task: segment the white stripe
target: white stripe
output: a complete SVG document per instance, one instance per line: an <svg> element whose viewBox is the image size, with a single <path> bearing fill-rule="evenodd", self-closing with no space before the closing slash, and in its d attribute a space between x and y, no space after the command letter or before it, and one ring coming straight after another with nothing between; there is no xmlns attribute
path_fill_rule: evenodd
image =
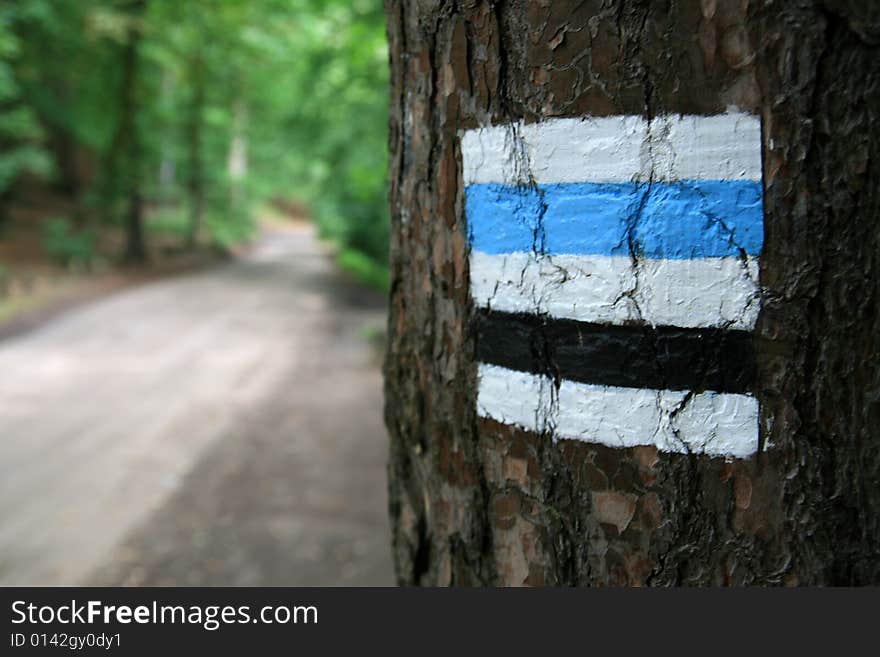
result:
<svg viewBox="0 0 880 657"><path fill-rule="evenodd" d="M759 312L758 260L755 256L742 260L738 258L705 258L690 260L638 259L636 267L630 257L569 255L539 256L529 253L517 253L494 255L473 251L470 257L471 293L476 305L507 312L545 313L554 317L617 325L635 321L686 328L719 327L752 330Z"/></svg>
<svg viewBox="0 0 880 657"><path fill-rule="evenodd" d="M614 116L588 119L552 119L541 123L526 125L517 123L466 131L461 140L465 183L508 183L527 182L530 177L537 183L600 181L628 181L641 170L640 152L647 135L647 122L640 116Z"/></svg>
<svg viewBox="0 0 880 657"><path fill-rule="evenodd" d="M465 131L461 137L461 143L465 184L486 183L516 184L531 181L538 183L706 180L761 180L761 142L760 119L752 115L734 111L713 116L671 115L657 117L649 122L641 116L622 115L606 117L552 119L533 124L514 123Z"/></svg>
<svg viewBox="0 0 880 657"><path fill-rule="evenodd" d="M662 451L677 453L702 453L712 456L749 457L758 450L758 402L752 395L705 392L688 397L686 392L591 385L564 380L557 391L549 379L487 364L479 364L478 415L535 432L550 431L557 438L582 440L618 448L653 445Z"/></svg>

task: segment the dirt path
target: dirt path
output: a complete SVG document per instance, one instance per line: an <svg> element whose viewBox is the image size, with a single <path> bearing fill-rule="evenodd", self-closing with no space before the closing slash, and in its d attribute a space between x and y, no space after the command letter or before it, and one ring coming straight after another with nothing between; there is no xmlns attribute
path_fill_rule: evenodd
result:
<svg viewBox="0 0 880 657"><path fill-rule="evenodd" d="M0 585L103 584L270 585L392 584L385 486L386 437L381 420L381 381L375 354L363 334L384 324L382 300L343 279L307 229L273 229L250 255L229 265L128 290L64 314L39 329L0 344Z"/></svg>

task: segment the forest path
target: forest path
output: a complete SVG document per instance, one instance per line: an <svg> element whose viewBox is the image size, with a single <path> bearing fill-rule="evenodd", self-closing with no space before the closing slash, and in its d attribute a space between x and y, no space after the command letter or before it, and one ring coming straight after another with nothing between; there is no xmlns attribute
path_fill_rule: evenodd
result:
<svg viewBox="0 0 880 657"><path fill-rule="evenodd" d="M308 225L268 229L259 244L246 256L224 266L127 290L68 312L33 331L0 343L0 585L137 584L176 585L329 585L392 584L385 478L387 439L382 422L382 383L375 350L364 336L384 326L384 301L341 276Z"/></svg>

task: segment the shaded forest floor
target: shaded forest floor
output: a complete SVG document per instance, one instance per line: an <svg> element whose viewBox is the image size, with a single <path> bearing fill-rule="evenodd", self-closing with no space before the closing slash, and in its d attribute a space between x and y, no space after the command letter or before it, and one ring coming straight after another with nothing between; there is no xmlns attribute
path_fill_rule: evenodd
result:
<svg viewBox="0 0 880 657"><path fill-rule="evenodd" d="M181 247L181 237L154 226L149 215L146 224L150 253L149 262L139 267L124 266L120 258L123 248L123 233L120 228L103 226L96 233L88 266L47 249L49 226L52 222L75 215L75 206L69 201L42 193L37 197L5 209L5 217L0 226L0 338L23 332L74 306L123 288L198 269L227 260L231 254L215 248L203 246L192 251Z"/></svg>
<svg viewBox="0 0 880 657"><path fill-rule="evenodd" d="M339 272L328 249L316 240L310 225L303 223L268 227L250 250L222 264L116 291L58 314L33 330L0 341L0 420L3 426L0 450L0 583L39 585L85 583L211 585L392 584L385 481L387 439L382 422L382 388L376 337L384 330L385 299Z"/></svg>

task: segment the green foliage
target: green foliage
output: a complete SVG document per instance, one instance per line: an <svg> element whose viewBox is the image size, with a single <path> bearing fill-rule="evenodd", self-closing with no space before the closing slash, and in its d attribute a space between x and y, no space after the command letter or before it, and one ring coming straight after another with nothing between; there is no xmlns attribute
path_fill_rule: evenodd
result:
<svg viewBox="0 0 880 657"><path fill-rule="evenodd" d="M151 205L175 214L174 233L185 243L195 219L214 243L224 246L249 238L254 231L254 209L272 199L298 200L309 205L323 235L371 264L351 267L369 277L387 266L388 219L386 198L387 52L382 4L371 0L144 0L142 12L124 0L24 0L0 4L0 146L6 133L15 135L16 149L0 153L0 193L23 170L50 172L43 141L49 139L60 184L97 214L122 225L133 189ZM123 100L126 47L137 43L135 115L129 117ZM169 217L147 217L149 230L170 231ZM122 145L126 132L137 137ZM129 151L136 144L136 162ZM90 167L76 164L84 158Z"/></svg>
<svg viewBox="0 0 880 657"><path fill-rule="evenodd" d="M187 215L182 208L176 207L163 208L151 214L146 225L148 231L155 235L177 237L182 241L187 234L189 228Z"/></svg>
<svg viewBox="0 0 880 657"><path fill-rule="evenodd" d="M371 258L376 263L386 265L389 225L386 196L387 155L386 136L387 112L387 48L381 3L367 2L313 2L300 4L322 7L320 12L302 11L296 34L301 52L291 72L293 87L308 91L289 107L286 121L300 158L292 162L291 180L295 180L294 192L310 200L323 234Z"/></svg>
<svg viewBox="0 0 880 657"><path fill-rule="evenodd" d="M382 265L360 251L343 247L337 253L337 264L343 269L380 292L387 292L390 287L390 275L387 267Z"/></svg>
<svg viewBox="0 0 880 657"><path fill-rule="evenodd" d="M0 192L4 191L11 186L20 174L27 172L40 176L48 176L51 171L51 165L45 150L39 146L28 144L18 144L0 153Z"/></svg>
<svg viewBox="0 0 880 657"><path fill-rule="evenodd" d="M46 253L59 264L69 268L89 270L93 263L95 255L95 240L93 234L86 230L76 230L70 220L65 217L57 217L45 221L43 225L42 246Z"/></svg>
<svg viewBox="0 0 880 657"><path fill-rule="evenodd" d="M231 209L215 206L210 208L205 218L206 227L212 243L219 248L226 249L249 240L253 237L256 230L256 224L252 214L235 214ZM189 218L185 208L181 207L162 208L151 215L147 223L147 230L152 234L176 238L182 243L188 234L189 228Z"/></svg>
<svg viewBox="0 0 880 657"><path fill-rule="evenodd" d="M28 172L43 176L48 175L51 169L49 159L41 144L43 134L35 115L31 108L22 103L22 93L13 67L21 55L20 41L13 30L17 24L31 16L35 7L43 4L38 2L21 6L12 3L0 5L0 194L7 190L21 173Z"/></svg>
<svg viewBox="0 0 880 657"><path fill-rule="evenodd" d="M225 249L249 241L256 232L256 224L252 214L248 213L238 214L232 211L223 211L217 210L206 214L206 226L215 246Z"/></svg>

